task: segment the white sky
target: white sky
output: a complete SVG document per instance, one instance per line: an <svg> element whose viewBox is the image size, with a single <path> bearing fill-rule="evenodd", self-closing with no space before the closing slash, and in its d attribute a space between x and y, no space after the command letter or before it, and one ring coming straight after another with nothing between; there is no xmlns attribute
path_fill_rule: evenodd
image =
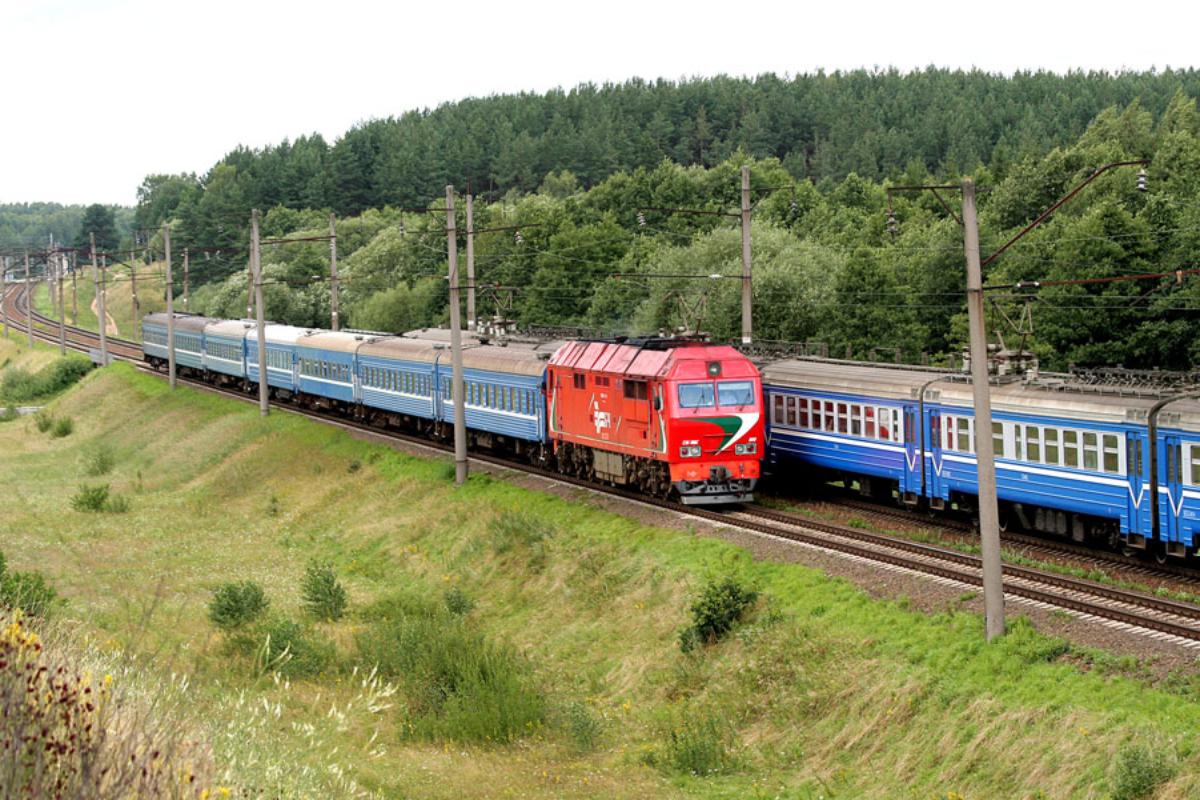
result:
<svg viewBox="0 0 1200 800"><path fill-rule="evenodd" d="M147 173L204 171L238 143L258 147L317 131L331 143L355 122L473 96L645 77L778 74L883 66L913 69L931 64L1008 73L1020 69L1136 69L1197 66L1200 5L1191 0L1131 3L1010 0L998 3L892 2L657 2L653 0L436 2L226 0L0 0L0 80L4 110L0 122L0 202L134 203L136 187Z"/></svg>

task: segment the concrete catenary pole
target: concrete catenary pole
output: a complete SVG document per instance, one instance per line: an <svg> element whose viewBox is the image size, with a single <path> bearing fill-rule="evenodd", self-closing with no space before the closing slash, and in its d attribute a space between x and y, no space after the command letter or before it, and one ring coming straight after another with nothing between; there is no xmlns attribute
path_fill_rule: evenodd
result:
<svg viewBox="0 0 1200 800"><path fill-rule="evenodd" d="M253 270L258 362L259 366L259 396L261 416L266 417L269 413L269 386L266 356L265 318L259 228L259 211L253 208L251 220L251 265Z"/></svg>
<svg viewBox="0 0 1200 800"><path fill-rule="evenodd" d="M72 293L72 321L73 325L78 325L77 280L78 265L77 264L77 253L74 248L71 253L71 271Z"/></svg>
<svg viewBox="0 0 1200 800"><path fill-rule="evenodd" d="M25 250L24 257L25 282L27 309L26 314L27 324L28 343L31 348L34 344L33 323L33 294L31 288L31 276L28 250Z"/></svg>
<svg viewBox="0 0 1200 800"><path fill-rule="evenodd" d="M458 485L464 484L468 476L468 467L465 424L465 399L464 394L461 319L457 257L456 228L453 185L446 185L446 198L449 295L452 361L452 399L454 411L455 480Z"/></svg>
<svg viewBox="0 0 1200 800"><path fill-rule="evenodd" d="M974 181L968 177L962 180L963 217L967 268L967 301L969 320L971 370L975 424L975 447L977 455L979 512L985 615L985 631L987 640L991 641L1005 633L1005 619L993 437L986 331Z"/></svg>
<svg viewBox="0 0 1200 800"><path fill-rule="evenodd" d="M139 303L136 280L137 266L137 258L136 253L130 253L130 260L131 301L131 309L133 328L136 332L139 326ZM150 260L144 255L142 259L144 261Z"/></svg>
<svg viewBox="0 0 1200 800"><path fill-rule="evenodd" d="M8 257L0 257L0 315L3 319L3 330L4 338L7 339L9 334L9 324L7 308L7 289Z"/></svg>
<svg viewBox="0 0 1200 800"><path fill-rule="evenodd" d="M752 337L752 295L751 272L751 238L750 171L748 166L742 166L741 171L741 244L742 266L741 292L742 310L742 344L750 345Z"/></svg>
<svg viewBox="0 0 1200 800"><path fill-rule="evenodd" d="M94 233L89 233L91 257L99 322L98 328L100 343L100 362L102 366L108 365L107 334L105 320L105 287L101 268L97 263Z"/></svg>
<svg viewBox="0 0 1200 800"><path fill-rule="evenodd" d="M183 304L185 312L190 312L189 299L189 248L185 247L183 253Z"/></svg>
<svg viewBox="0 0 1200 800"><path fill-rule="evenodd" d="M60 355L66 356L65 337L65 310L64 277L65 255L56 252L54 259L58 299L59 321L59 337Z"/></svg>
<svg viewBox="0 0 1200 800"><path fill-rule="evenodd" d="M335 214L331 213L329 219L330 262L331 278L331 327L334 332L340 330L339 307L338 301L339 299L337 253L336 220Z"/></svg>
<svg viewBox="0 0 1200 800"><path fill-rule="evenodd" d="M474 333L477 329L474 240L473 203L473 195L469 193L465 195L466 210L466 258L467 280L467 320L468 330Z"/></svg>
<svg viewBox="0 0 1200 800"><path fill-rule="evenodd" d="M169 386L173 389L177 387L177 370L175 350L175 321L172 270L171 265L172 260L171 253L169 224L163 223L163 237L165 268L167 332Z"/></svg>

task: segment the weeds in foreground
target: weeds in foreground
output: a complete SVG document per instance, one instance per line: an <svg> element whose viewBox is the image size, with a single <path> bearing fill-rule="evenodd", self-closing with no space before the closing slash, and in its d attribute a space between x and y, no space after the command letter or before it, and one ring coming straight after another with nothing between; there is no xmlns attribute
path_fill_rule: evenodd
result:
<svg viewBox="0 0 1200 800"><path fill-rule="evenodd" d="M648 751L643 757L643 763L668 771L703 777L726 773L735 767L733 751L734 737L729 725L713 715L694 717L685 713L663 734L661 745Z"/></svg>
<svg viewBox="0 0 1200 800"><path fill-rule="evenodd" d="M51 651L18 610L0 618L0 740L5 746L6 756L0 763L0 787L6 787L6 796L32 797L85 797L100 800L135 797L156 798L203 797L203 778L196 773L208 759L191 744L186 742L177 727L139 713L116 696L111 674L97 680L67 653Z"/></svg>
<svg viewBox="0 0 1200 800"><path fill-rule="evenodd" d="M57 599L57 593L46 581L42 574L35 571L25 572L9 571L4 554L0 551L0 607L20 610L26 616L43 617L50 611Z"/></svg>

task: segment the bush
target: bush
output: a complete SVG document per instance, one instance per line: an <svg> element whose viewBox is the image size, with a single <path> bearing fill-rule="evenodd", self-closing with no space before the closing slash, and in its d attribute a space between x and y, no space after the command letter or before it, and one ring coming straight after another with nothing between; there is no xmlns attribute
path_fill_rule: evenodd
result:
<svg viewBox="0 0 1200 800"><path fill-rule="evenodd" d="M474 608L475 604L473 600L464 592L459 587L455 586L446 591L444 597L445 606L449 613L455 616L465 616Z"/></svg>
<svg viewBox="0 0 1200 800"><path fill-rule="evenodd" d="M0 422L9 422L18 419L20 415L17 409L14 405L9 404L4 408L3 412L0 412Z"/></svg>
<svg viewBox="0 0 1200 800"><path fill-rule="evenodd" d="M96 477L108 474L113 468L115 464L115 456L112 447L103 443L85 452L83 460L83 468L86 475Z"/></svg>
<svg viewBox="0 0 1200 800"><path fill-rule="evenodd" d="M649 765L697 776L711 776L729 771L735 765L731 751L732 735L728 727L712 715L698 720L685 716L666 733L661 753L651 751L646 760Z"/></svg>
<svg viewBox="0 0 1200 800"><path fill-rule="evenodd" d="M264 671L274 671L290 677L312 677L323 673L333 664L336 654L334 645L294 621L284 618L274 618L257 629L259 668Z"/></svg>
<svg viewBox="0 0 1200 800"><path fill-rule="evenodd" d="M495 644L469 626L468 622L430 603L422 610L418 605L403 603L414 612L397 618L380 618L356 637L356 659L365 667L376 667L382 676L400 683L409 702L403 732L411 736L480 742L509 742L538 728L545 719L546 705L528 662L509 646Z"/></svg>
<svg viewBox="0 0 1200 800"><path fill-rule="evenodd" d="M1112 800L1140 800L1151 796L1156 789L1172 777L1172 771L1160 751L1152 751L1140 745L1132 745L1120 751L1114 764L1112 782Z"/></svg>
<svg viewBox="0 0 1200 800"><path fill-rule="evenodd" d="M44 616L51 608L57 597L55 590L47 584L43 575L37 572L11 572L7 570L7 564L4 555L0 551L0 606L21 610L25 614L31 616Z"/></svg>
<svg viewBox="0 0 1200 800"><path fill-rule="evenodd" d="M224 583L216 589L208 605L208 618L215 625L227 631L237 630L259 617L269 607L269 602L260 586L252 581Z"/></svg>
<svg viewBox="0 0 1200 800"><path fill-rule="evenodd" d="M602 733L602 722L584 703L574 702L567 707L565 713L567 730L576 747L581 750L590 750L595 747Z"/></svg>
<svg viewBox="0 0 1200 800"><path fill-rule="evenodd" d="M62 417L55 420L54 424L51 430L52 437L57 438L63 438L70 435L74 431L73 419L70 417Z"/></svg>
<svg viewBox="0 0 1200 800"><path fill-rule="evenodd" d="M71 498L71 507L78 512L93 513L106 512L113 513L124 513L130 510L130 502L123 496L111 494L109 484L92 486L81 484L78 492Z"/></svg>
<svg viewBox="0 0 1200 800"><path fill-rule="evenodd" d="M40 411L34 414L34 421L38 431L44 433L50 430L54 424L54 417L50 414L44 411Z"/></svg>
<svg viewBox="0 0 1200 800"><path fill-rule="evenodd" d="M709 581L691 607L692 625L680 634L681 650L689 652L698 646L716 643L727 634L742 617L746 610L758 600L757 592L744 587L733 576L717 581Z"/></svg>
<svg viewBox="0 0 1200 800"><path fill-rule="evenodd" d="M337 579L331 565L327 563L311 562L308 566L301 584L301 593L305 608L318 619L326 621L338 620L343 616L347 602L346 590Z"/></svg>
<svg viewBox="0 0 1200 800"><path fill-rule="evenodd" d="M103 511L108 501L110 490L109 484L95 486L81 485L78 492L71 498L71 507L78 512L97 513Z"/></svg>
<svg viewBox="0 0 1200 800"><path fill-rule="evenodd" d="M0 381L0 396L9 402L25 402L54 395L70 387L91 370L93 365L88 358L78 355L72 355L58 359L45 367L35 374L31 374L26 370L15 367L5 370L3 377Z"/></svg>

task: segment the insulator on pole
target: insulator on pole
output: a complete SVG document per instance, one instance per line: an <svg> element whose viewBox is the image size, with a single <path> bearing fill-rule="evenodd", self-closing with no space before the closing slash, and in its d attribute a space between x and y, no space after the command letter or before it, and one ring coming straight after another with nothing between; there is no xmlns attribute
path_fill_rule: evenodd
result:
<svg viewBox="0 0 1200 800"><path fill-rule="evenodd" d="M887 218L887 231L894 239L898 234L898 223L894 213L894 211L889 210Z"/></svg>
<svg viewBox="0 0 1200 800"><path fill-rule="evenodd" d="M1139 192L1147 192L1148 172L1143 166L1137 173L1137 182L1136 187Z"/></svg>
<svg viewBox="0 0 1200 800"><path fill-rule="evenodd" d="M514 242L518 245L522 244L524 240L520 230L519 229L515 231L514 238Z"/></svg>
<svg viewBox="0 0 1200 800"><path fill-rule="evenodd" d="M639 211L637 214L637 222L639 227L646 227L646 220L645 216L643 212Z"/></svg>

